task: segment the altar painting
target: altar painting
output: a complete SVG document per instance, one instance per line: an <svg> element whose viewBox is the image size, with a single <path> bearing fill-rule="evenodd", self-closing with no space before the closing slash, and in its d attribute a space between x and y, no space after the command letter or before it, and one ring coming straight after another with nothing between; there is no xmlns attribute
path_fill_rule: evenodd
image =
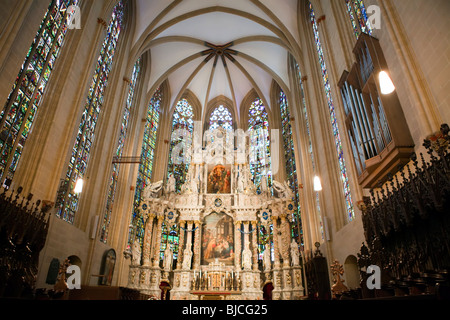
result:
<svg viewBox="0 0 450 320"><path fill-rule="evenodd" d="M205 222L203 226L202 235L202 265L208 265L216 260L227 265L234 265L234 226L232 218L222 213L214 213L205 218Z"/></svg>
<svg viewBox="0 0 450 320"><path fill-rule="evenodd" d="M207 191L210 194L231 194L231 165L223 166L225 165L218 165L213 167L208 170Z"/></svg>

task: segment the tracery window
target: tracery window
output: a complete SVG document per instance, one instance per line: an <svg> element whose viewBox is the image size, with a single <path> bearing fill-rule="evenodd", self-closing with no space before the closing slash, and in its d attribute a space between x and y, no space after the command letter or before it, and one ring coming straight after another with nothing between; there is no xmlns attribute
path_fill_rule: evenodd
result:
<svg viewBox="0 0 450 320"><path fill-rule="evenodd" d="M142 199L144 189L150 184L153 172L155 153L158 134L158 130L160 126L160 120L161 106L163 98L163 94L161 88L158 88L154 94L149 104L147 111L146 123L144 133L140 162L136 186L135 192L133 212L131 225L132 225L129 236L128 245L130 246L136 237L141 244L143 242L145 227L145 222L140 214L139 209Z"/></svg>
<svg viewBox="0 0 450 320"><path fill-rule="evenodd" d="M12 180L18 165L27 140L33 128L34 121L57 59L60 54L67 32L75 13L70 7L78 5L79 0L63 0L59 1L53 0L50 5L39 28L36 36L29 50L9 96L0 116L0 174L2 183L5 179Z"/></svg>
<svg viewBox="0 0 450 320"><path fill-rule="evenodd" d="M107 87L109 75L112 68L117 45L122 28L124 13L124 2L120 0L113 10L112 17L108 26L106 34L99 57L96 64L96 68L78 130L76 140L71 152L71 156L65 178L62 182L58 194L57 209L58 207L57 216L67 222L74 224L75 215L78 209L80 194L75 191L75 185L84 178L89 163L91 148L94 142L98 118L102 110L105 91Z"/></svg>
<svg viewBox="0 0 450 320"><path fill-rule="evenodd" d="M330 112L330 117L333 130L339 163L340 171L340 179L342 183L346 203L347 217L350 222L355 218L354 206L351 194L346 165L338 123L331 93L331 86L329 82L328 74L326 65L317 22L312 4L309 2L310 12L310 20L312 24L313 32L317 51L319 59L325 91Z"/></svg>
<svg viewBox="0 0 450 320"><path fill-rule="evenodd" d="M175 178L176 184L176 191L179 192L185 181L191 160L191 156L189 152L192 142L194 127L194 113L193 108L189 103L187 99L183 99L178 102L173 116L172 127L172 135L169 152L168 173L169 178L172 174Z"/></svg>
<svg viewBox="0 0 450 320"><path fill-rule="evenodd" d="M134 66L131 79L130 79L127 98L120 128L120 132L117 146L115 154L116 161L114 161L110 181L110 185L107 196L106 210L102 224L100 237L100 241L106 243L108 239L109 226L115 198L119 174L120 172L121 164L119 160L122 157L129 127L130 116L134 101L137 81L138 82L141 69L141 61L139 58Z"/></svg>
<svg viewBox="0 0 450 320"><path fill-rule="evenodd" d="M348 14L349 14L353 29L356 38L358 38L361 33L365 33L371 35L373 31L373 29L368 18L366 8L362 0L345 0L347 8Z"/></svg>
<svg viewBox="0 0 450 320"><path fill-rule="evenodd" d="M212 113L210 118L209 129L213 131L218 128L221 127L228 131L233 131L233 118L231 113L227 108L222 105L221 105L215 109Z"/></svg>
<svg viewBox="0 0 450 320"><path fill-rule="evenodd" d="M271 149L268 114L262 100L259 97L252 102L249 111L248 129L250 142L249 158L250 170L254 178L254 185L258 187L259 192L261 188L260 184L263 176L267 177L267 187L271 186L272 182L271 155Z"/></svg>

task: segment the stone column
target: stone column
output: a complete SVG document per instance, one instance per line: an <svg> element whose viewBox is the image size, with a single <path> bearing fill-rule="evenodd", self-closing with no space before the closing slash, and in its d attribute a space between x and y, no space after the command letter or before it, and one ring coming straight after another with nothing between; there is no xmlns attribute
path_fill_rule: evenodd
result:
<svg viewBox="0 0 450 320"><path fill-rule="evenodd" d="M290 234L290 229L286 214L282 214L280 217L281 221L280 227L282 236L281 235L282 243L278 245L280 245L280 252L282 256L283 260L283 266L285 267L289 267L290 263L289 256L289 249L291 241L289 240L291 239Z"/></svg>
<svg viewBox="0 0 450 320"><path fill-rule="evenodd" d="M234 222L235 226L235 249L234 247L235 253L235 261L236 271L242 270L241 263L242 248L241 247L241 234L240 229L241 225L241 221L236 221Z"/></svg>
<svg viewBox="0 0 450 320"><path fill-rule="evenodd" d="M162 225L165 217L163 216L165 215L159 215L157 218L157 225L156 242L154 247L154 251L153 258L154 258L153 262L153 266L155 267L159 267L160 257L161 239L162 229Z"/></svg>
<svg viewBox="0 0 450 320"><path fill-rule="evenodd" d="M201 239L202 223L199 221L195 221L195 228L199 228L195 231L194 242L194 251L193 249L194 257L194 262L193 260L194 269L198 269L199 268L201 263L200 259L201 259L200 255L201 251L200 244Z"/></svg>
<svg viewBox="0 0 450 320"><path fill-rule="evenodd" d="M182 229L185 228L186 222L181 220L179 223L179 247L177 263L177 270L181 270L182 268L183 258L184 248L185 230Z"/></svg>
<svg viewBox="0 0 450 320"><path fill-rule="evenodd" d="M278 217L272 216L273 226L273 235L274 255L274 268L279 268L280 266L279 252L278 233L278 227L277 225Z"/></svg>
<svg viewBox="0 0 450 320"><path fill-rule="evenodd" d="M252 245L253 264L253 268L254 270L258 270L258 233L256 229L257 229L257 223L256 221L252 221L251 223L253 232L252 235L252 241L253 247Z"/></svg>
<svg viewBox="0 0 450 320"><path fill-rule="evenodd" d="M151 264L151 246L153 227L153 223L155 218L155 214L150 214L148 218L146 224L145 233L144 238L143 253L144 266L150 266Z"/></svg>

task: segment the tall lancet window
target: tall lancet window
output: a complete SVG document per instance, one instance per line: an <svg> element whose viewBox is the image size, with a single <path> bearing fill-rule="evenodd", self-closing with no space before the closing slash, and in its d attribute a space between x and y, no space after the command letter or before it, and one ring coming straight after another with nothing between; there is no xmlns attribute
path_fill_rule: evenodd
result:
<svg viewBox="0 0 450 320"><path fill-rule="evenodd" d="M323 51L319 33L318 26L313 8L311 3L309 3L310 9L310 20L312 24L313 31L322 74L325 91L330 112L330 117L333 130L339 163L340 171L340 179L342 183L346 203L347 217L350 222L355 218L354 206L351 194L346 165L338 123L331 93L331 86L329 82L328 74Z"/></svg>
<svg viewBox="0 0 450 320"><path fill-rule="evenodd" d="M33 124L57 59L59 56L69 27L75 14L74 6L78 5L79 0L64 0L58 1L52 0L27 55L0 116L0 174L2 183L5 179L12 180L18 165L27 140L33 128Z"/></svg>
<svg viewBox="0 0 450 320"><path fill-rule="evenodd" d="M109 227L115 198L118 181L121 165L120 159L123 155L124 148L129 126L130 117L135 98L136 85L139 79L141 68L141 61L139 58L134 66L131 78L129 84L127 97L121 123L119 137L115 154L115 160L113 164L112 173L110 180L110 185L107 196L106 210L102 224L100 237L100 241L107 243Z"/></svg>
<svg viewBox="0 0 450 320"><path fill-rule="evenodd" d="M140 163L138 173L135 192L134 203L130 233L129 235L128 244L130 246L136 238L142 245L143 242L145 227L145 222L140 214L139 209L143 196L144 190L151 182L153 172L156 146L158 134L158 130L160 126L160 122L161 106L163 98L162 90L159 87L154 94L149 104L147 111L146 122L144 132Z"/></svg>
<svg viewBox="0 0 450 320"><path fill-rule="evenodd" d="M301 72L300 67L296 61L295 63L295 67L297 71L298 80L298 84L300 91L301 96L303 113L305 121L308 137L308 151L310 155L312 166L313 171L316 172L316 162L314 157L314 153L311 134L311 128L309 118L304 88L303 83L303 78ZM322 221L321 212L320 199L319 192L316 192L316 205L318 212L318 216L320 223L320 227L322 238L324 238L323 219Z"/></svg>
<svg viewBox="0 0 450 320"><path fill-rule="evenodd" d="M212 113L210 119L209 128L210 130L214 130L220 127L221 127L228 131L233 131L233 118L231 113L227 108L222 105L221 105L215 109Z"/></svg>
<svg viewBox="0 0 450 320"><path fill-rule="evenodd" d="M365 33L371 35L373 31L372 25L370 23L364 3L362 0L345 0L347 7L348 14L349 14L355 36L358 38L361 33Z"/></svg>
<svg viewBox="0 0 450 320"><path fill-rule="evenodd" d="M72 149L69 164L66 175L60 187L57 204L58 209L57 216L62 219L72 224L74 223L75 215L78 209L82 183L89 163L91 148L94 142L97 124L98 119L103 108L105 90L108 83L108 79L113 63L115 53L122 27L124 12L124 2L120 0L113 10L112 17L107 29L106 36L103 43L100 55L96 63L96 67L85 106L79 126L75 143Z"/></svg>
<svg viewBox="0 0 450 320"><path fill-rule="evenodd" d="M183 99L178 102L173 116L172 127L172 132L170 148L169 152L168 177L174 176L176 183L176 190L178 193L185 182L187 172L188 172L191 160L191 156L189 152L191 147L194 129L194 113L193 108L189 103L187 99Z"/></svg>
<svg viewBox="0 0 450 320"><path fill-rule="evenodd" d="M249 110L249 120L248 124L250 144L249 156L250 168L252 174L254 178L254 183L258 188L261 192L261 185L262 177L267 177L266 181L267 187L271 186L272 181L271 158L271 151L268 114L264 105L261 99L257 98L252 103Z"/></svg>
<svg viewBox="0 0 450 320"><path fill-rule="evenodd" d="M284 92L280 89L279 98L279 102L281 114L282 135L284 151L285 151L285 162L286 174L289 185L294 194L294 198L293 200L297 209L293 215L292 228L292 235L294 239L298 239L303 246L303 243L300 200L299 193L299 187L297 170L294 145L293 134L291 123L291 115L289 110L289 106L287 98Z"/></svg>

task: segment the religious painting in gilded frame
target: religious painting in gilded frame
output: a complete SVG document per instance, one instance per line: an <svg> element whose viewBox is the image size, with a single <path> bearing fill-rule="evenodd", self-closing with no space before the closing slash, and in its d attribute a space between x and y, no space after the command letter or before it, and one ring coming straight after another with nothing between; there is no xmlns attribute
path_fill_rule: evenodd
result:
<svg viewBox="0 0 450 320"><path fill-rule="evenodd" d="M213 167L211 166L208 171L207 184L207 194L231 194L231 165L222 165L220 164Z"/></svg>
<svg viewBox="0 0 450 320"><path fill-rule="evenodd" d="M233 219L224 213L213 213L206 217L203 225L202 234L202 265L208 265L217 260L221 263L225 263L225 265L234 265L235 254L234 241L234 226Z"/></svg>

